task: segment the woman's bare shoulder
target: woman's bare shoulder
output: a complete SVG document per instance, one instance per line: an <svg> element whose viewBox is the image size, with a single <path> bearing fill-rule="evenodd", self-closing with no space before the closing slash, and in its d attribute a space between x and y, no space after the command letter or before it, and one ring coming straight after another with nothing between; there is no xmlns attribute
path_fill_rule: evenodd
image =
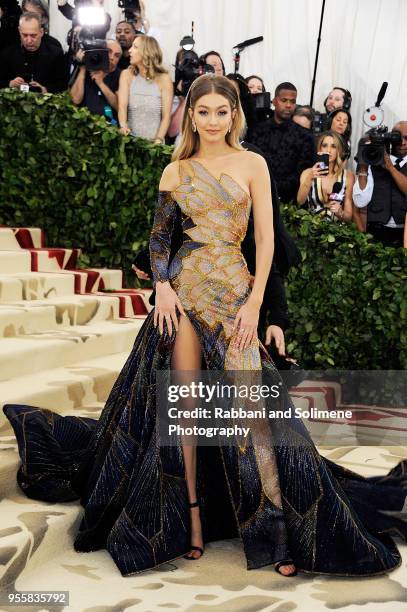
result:
<svg viewBox="0 0 407 612"><path fill-rule="evenodd" d="M160 180L159 189L161 191L173 191L178 187L180 179L179 172L179 161L174 161L167 165L164 170Z"/></svg>
<svg viewBox="0 0 407 612"><path fill-rule="evenodd" d="M248 168L254 172L254 173L263 171L268 169L267 164L263 156L257 153L247 150L246 150L241 153L239 160L243 168Z"/></svg>
<svg viewBox="0 0 407 612"><path fill-rule="evenodd" d="M128 82L132 79L134 75L134 71L129 67L128 68L121 71L120 77L120 81L123 82Z"/></svg>

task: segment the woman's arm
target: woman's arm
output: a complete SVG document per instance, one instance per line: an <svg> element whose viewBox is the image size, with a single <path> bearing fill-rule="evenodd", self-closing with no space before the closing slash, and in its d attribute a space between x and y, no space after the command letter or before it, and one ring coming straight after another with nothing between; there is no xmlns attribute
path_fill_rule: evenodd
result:
<svg viewBox="0 0 407 612"><path fill-rule="evenodd" d="M300 180L300 186L298 190L297 197L297 203L302 206L308 198L309 193L312 186L313 174L313 167L305 170L301 173Z"/></svg>
<svg viewBox="0 0 407 612"><path fill-rule="evenodd" d="M235 337L233 342L236 349L242 350L248 347L257 333L261 305L263 301L264 293L271 266L274 250L273 212L272 203L270 177L266 162L261 156L254 153L247 153L247 166L249 166L249 180L252 203L254 224L254 232L256 248L256 272L251 292L245 304L239 309L234 322Z"/></svg>
<svg viewBox="0 0 407 612"><path fill-rule="evenodd" d="M168 74L163 74L160 78L159 84L161 92L161 103L162 107L161 116L161 122L159 128L155 137L155 139L164 142L165 136L167 133L171 120L171 115L173 96L173 85L171 80Z"/></svg>
<svg viewBox="0 0 407 612"><path fill-rule="evenodd" d="M128 111L129 91L131 80L133 76L132 72L128 69L122 71L119 82L119 88L117 93L118 101L118 113L119 125L124 133L129 133L130 129L128 127Z"/></svg>
<svg viewBox="0 0 407 612"><path fill-rule="evenodd" d="M173 162L166 167L161 178L159 189L160 191L150 238L149 246L151 267L156 293L154 317L154 325L159 327L160 334L164 333L164 320L171 336L173 328L178 331L177 309L181 314L185 314L179 299L169 282L168 269L171 247L171 240L176 214L176 203L171 194L172 190L177 186L178 176L178 162Z"/></svg>
<svg viewBox="0 0 407 612"><path fill-rule="evenodd" d="M262 157L256 154L251 154L251 162L252 168L250 186L252 201L254 225L254 232L256 248L256 272L251 294L248 300L254 303L260 308L263 300L264 292L271 267L274 250L274 239L273 216L270 177L266 162Z"/></svg>
<svg viewBox="0 0 407 612"><path fill-rule="evenodd" d="M351 171L347 170L346 173L347 177L346 179L346 183L345 198L341 217L341 213L338 215L340 219L348 223L352 220L353 212L353 194L354 176Z"/></svg>

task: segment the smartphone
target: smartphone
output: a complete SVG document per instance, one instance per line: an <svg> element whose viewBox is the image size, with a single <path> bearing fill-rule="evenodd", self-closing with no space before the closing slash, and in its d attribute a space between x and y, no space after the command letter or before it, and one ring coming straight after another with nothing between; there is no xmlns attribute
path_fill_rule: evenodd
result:
<svg viewBox="0 0 407 612"><path fill-rule="evenodd" d="M318 160L321 171L322 169L327 175L329 171L329 154L319 154L318 156Z"/></svg>

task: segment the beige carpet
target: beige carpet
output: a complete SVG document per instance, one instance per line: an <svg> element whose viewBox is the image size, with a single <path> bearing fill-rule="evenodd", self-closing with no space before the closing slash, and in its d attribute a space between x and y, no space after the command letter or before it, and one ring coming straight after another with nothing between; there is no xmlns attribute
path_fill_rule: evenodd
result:
<svg viewBox="0 0 407 612"><path fill-rule="evenodd" d="M20 494L14 486L10 486L9 495L0 504L1 527L0 532L0 567L4 570L3 581L18 590L69 590L70 606L37 608L47 610L71 610L75 612L118 612L130 610L150 611L168 609L192 612L217 610L250 612L271 610L280 612L326 610L406 611L407 607L407 544L399 545L404 557L403 566L388 575L363 579L339 578L301 574L292 579L286 579L275 573L271 567L247 571L243 551L239 540L222 541L209 544L201 561L191 562L181 559L163 565L155 570L124 578L120 574L107 552L76 553L71 545L80 519L81 509L76 503L52 505L31 501ZM343 448L323 450L324 455L364 475L383 474L407 454L407 448L397 447L387 448L369 447ZM3 605L0 610L17 610Z"/></svg>

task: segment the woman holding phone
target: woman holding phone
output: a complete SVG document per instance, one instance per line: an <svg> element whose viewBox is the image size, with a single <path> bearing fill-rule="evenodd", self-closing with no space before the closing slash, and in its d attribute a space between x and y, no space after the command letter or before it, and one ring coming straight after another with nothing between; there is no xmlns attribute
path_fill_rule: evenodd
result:
<svg viewBox="0 0 407 612"><path fill-rule="evenodd" d="M344 168L344 143L338 134L332 131L322 133L317 142L317 152L320 157L319 161L310 168L303 171L300 178L300 185L297 195L297 201L301 206L307 203L310 211L328 218L333 221L350 222L352 218L352 192L354 180L353 174Z"/></svg>

